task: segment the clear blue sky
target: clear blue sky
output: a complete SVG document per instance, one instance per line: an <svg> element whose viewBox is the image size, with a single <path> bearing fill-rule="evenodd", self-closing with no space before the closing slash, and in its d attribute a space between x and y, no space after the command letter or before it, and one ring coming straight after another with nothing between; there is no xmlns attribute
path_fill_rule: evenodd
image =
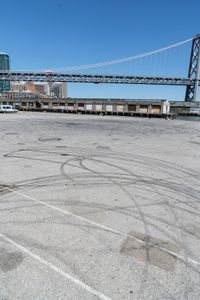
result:
<svg viewBox="0 0 200 300"><path fill-rule="evenodd" d="M10 54L12 69L40 69L57 68L99 62L107 60L120 58L145 52L178 42L191 37L200 32L199 20L200 0L170 0L166 1L158 0L98 0L36 0L32 1L24 0L8 1L0 1L1 12L0 21L1 33L0 42L0 51ZM184 88L148 86L91 85L69 84L69 96L90 97L114 97L137 98L183 98Z"/></svg>

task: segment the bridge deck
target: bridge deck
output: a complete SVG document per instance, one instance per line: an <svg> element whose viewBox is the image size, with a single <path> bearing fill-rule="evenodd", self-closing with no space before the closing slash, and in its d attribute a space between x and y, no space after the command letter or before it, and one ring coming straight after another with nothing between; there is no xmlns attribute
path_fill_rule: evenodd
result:
<svg viewBox="0 0 200 300"><path fill-rule="evenodd" d="M191 86L195 84L195 80L194 79L178 77L163 77L141 76L114 75L85 74L69 74L63 73L41 72L34 72L18 71L20 72L12 71L0 71L0 80L17 81L33 81L48 82L46 81L55 82L64 82L83 83L106 84L106 83L113 84L141 84L162 85Z"/></svg>

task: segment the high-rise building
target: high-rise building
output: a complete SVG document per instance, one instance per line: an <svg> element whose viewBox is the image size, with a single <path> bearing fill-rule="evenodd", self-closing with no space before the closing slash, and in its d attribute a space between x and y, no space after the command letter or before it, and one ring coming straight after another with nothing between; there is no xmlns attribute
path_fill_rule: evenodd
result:
<svg viewBox="0 0 200 300"><path fill-rule="evenodd" d="M24 81L19 81L21 82L16 81L12 81L14 82L11 82L11 91L14 92L26 92L27 90L27 83Z"/></svg>
<svg viewBox="0 0 200 300"><path fill-rule="evenodd" d="M53 96L57 98L66 98L67 96L67 83L65 82L56 82L52 83L52 84L50 88L51 92L51 96Z"/></svg>
<svg viewBox="0 0 200 300"><path fill-rule="evenodd" d="M40 96L42 96L46 97L50 95L49 92L49 84L44 82L35 82L17 81L11 83L11 91L14 92L18 92L25 93L23 92L37 94Z"/></svg>
<svg viewBox="0 0 200 300"><path fill-rule="evenodd" d="M0 70L8 70L10 69L10 65L9 58L8 54L4 53L1 53L0 51ZM10 81L0 80L0 92L9 91L10 89Z"/></svg>
<svg viewBox="0 0 200 300"><path fill-rule="evenodd" d="M37 93L41 95L46 95L47 93L46 94L46 89L47 83L39 82L28 82L27 84L27 88L30 92L35 93Z"/></svg>
<svg viewBox="0 0 200 300"><path fill-rule="evenodd" d="M67 82L63 82L62 85L62 96L63 98L67 98Z"/></svg>

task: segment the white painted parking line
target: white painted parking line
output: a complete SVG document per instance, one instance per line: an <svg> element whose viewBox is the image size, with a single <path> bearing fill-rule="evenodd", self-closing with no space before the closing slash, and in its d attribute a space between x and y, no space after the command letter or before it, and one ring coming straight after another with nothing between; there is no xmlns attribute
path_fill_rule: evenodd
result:
<svg viewBox="0 0 200 300"><path fill-rule="evenodd" d="M67 210L65 210L50 204L44 201L38 200L23 193L15 191L9 188L6 189L13 193L40 204L47 207L60 212L66 215L68 215L87 223L88 223L95 226L117 235L123 236L123 237L132 239L143 244L148 244L148 245L158 249L176 258L186 264L189 263L193 264L197 266L200 266L200 262L192 259L184 257L184 256L160 246L144 240L140 239L128 234L122 232L111 228L107 226L100 224L88 219L75 214Z"/></svg>
<svg viewBox="0 0 200 300"><path fill-rule="evenodd" d="M8 237L1 233L0 234L0 238L9 243L24 253L33 258L42 264L47 266L48 267L52 270L56 272L63 277L71 281L87 291L92 294L96 296L100 299L105 300L110 300L112 299L108 297L102 293L94 289L78 279L65 272L51 263L47 261L44 259L23 246L17 243Z"/></svg>

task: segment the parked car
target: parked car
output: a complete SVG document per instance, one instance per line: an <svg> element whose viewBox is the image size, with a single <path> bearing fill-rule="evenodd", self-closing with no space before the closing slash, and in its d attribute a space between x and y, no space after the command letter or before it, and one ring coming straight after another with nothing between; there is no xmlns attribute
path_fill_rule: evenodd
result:
<svg viewBox="0 0 200 300"><path fill-rule="evenodd" d="M0 113L16 113L17 111L18 110L14 108L10 105L0 105Z"/></svg>

